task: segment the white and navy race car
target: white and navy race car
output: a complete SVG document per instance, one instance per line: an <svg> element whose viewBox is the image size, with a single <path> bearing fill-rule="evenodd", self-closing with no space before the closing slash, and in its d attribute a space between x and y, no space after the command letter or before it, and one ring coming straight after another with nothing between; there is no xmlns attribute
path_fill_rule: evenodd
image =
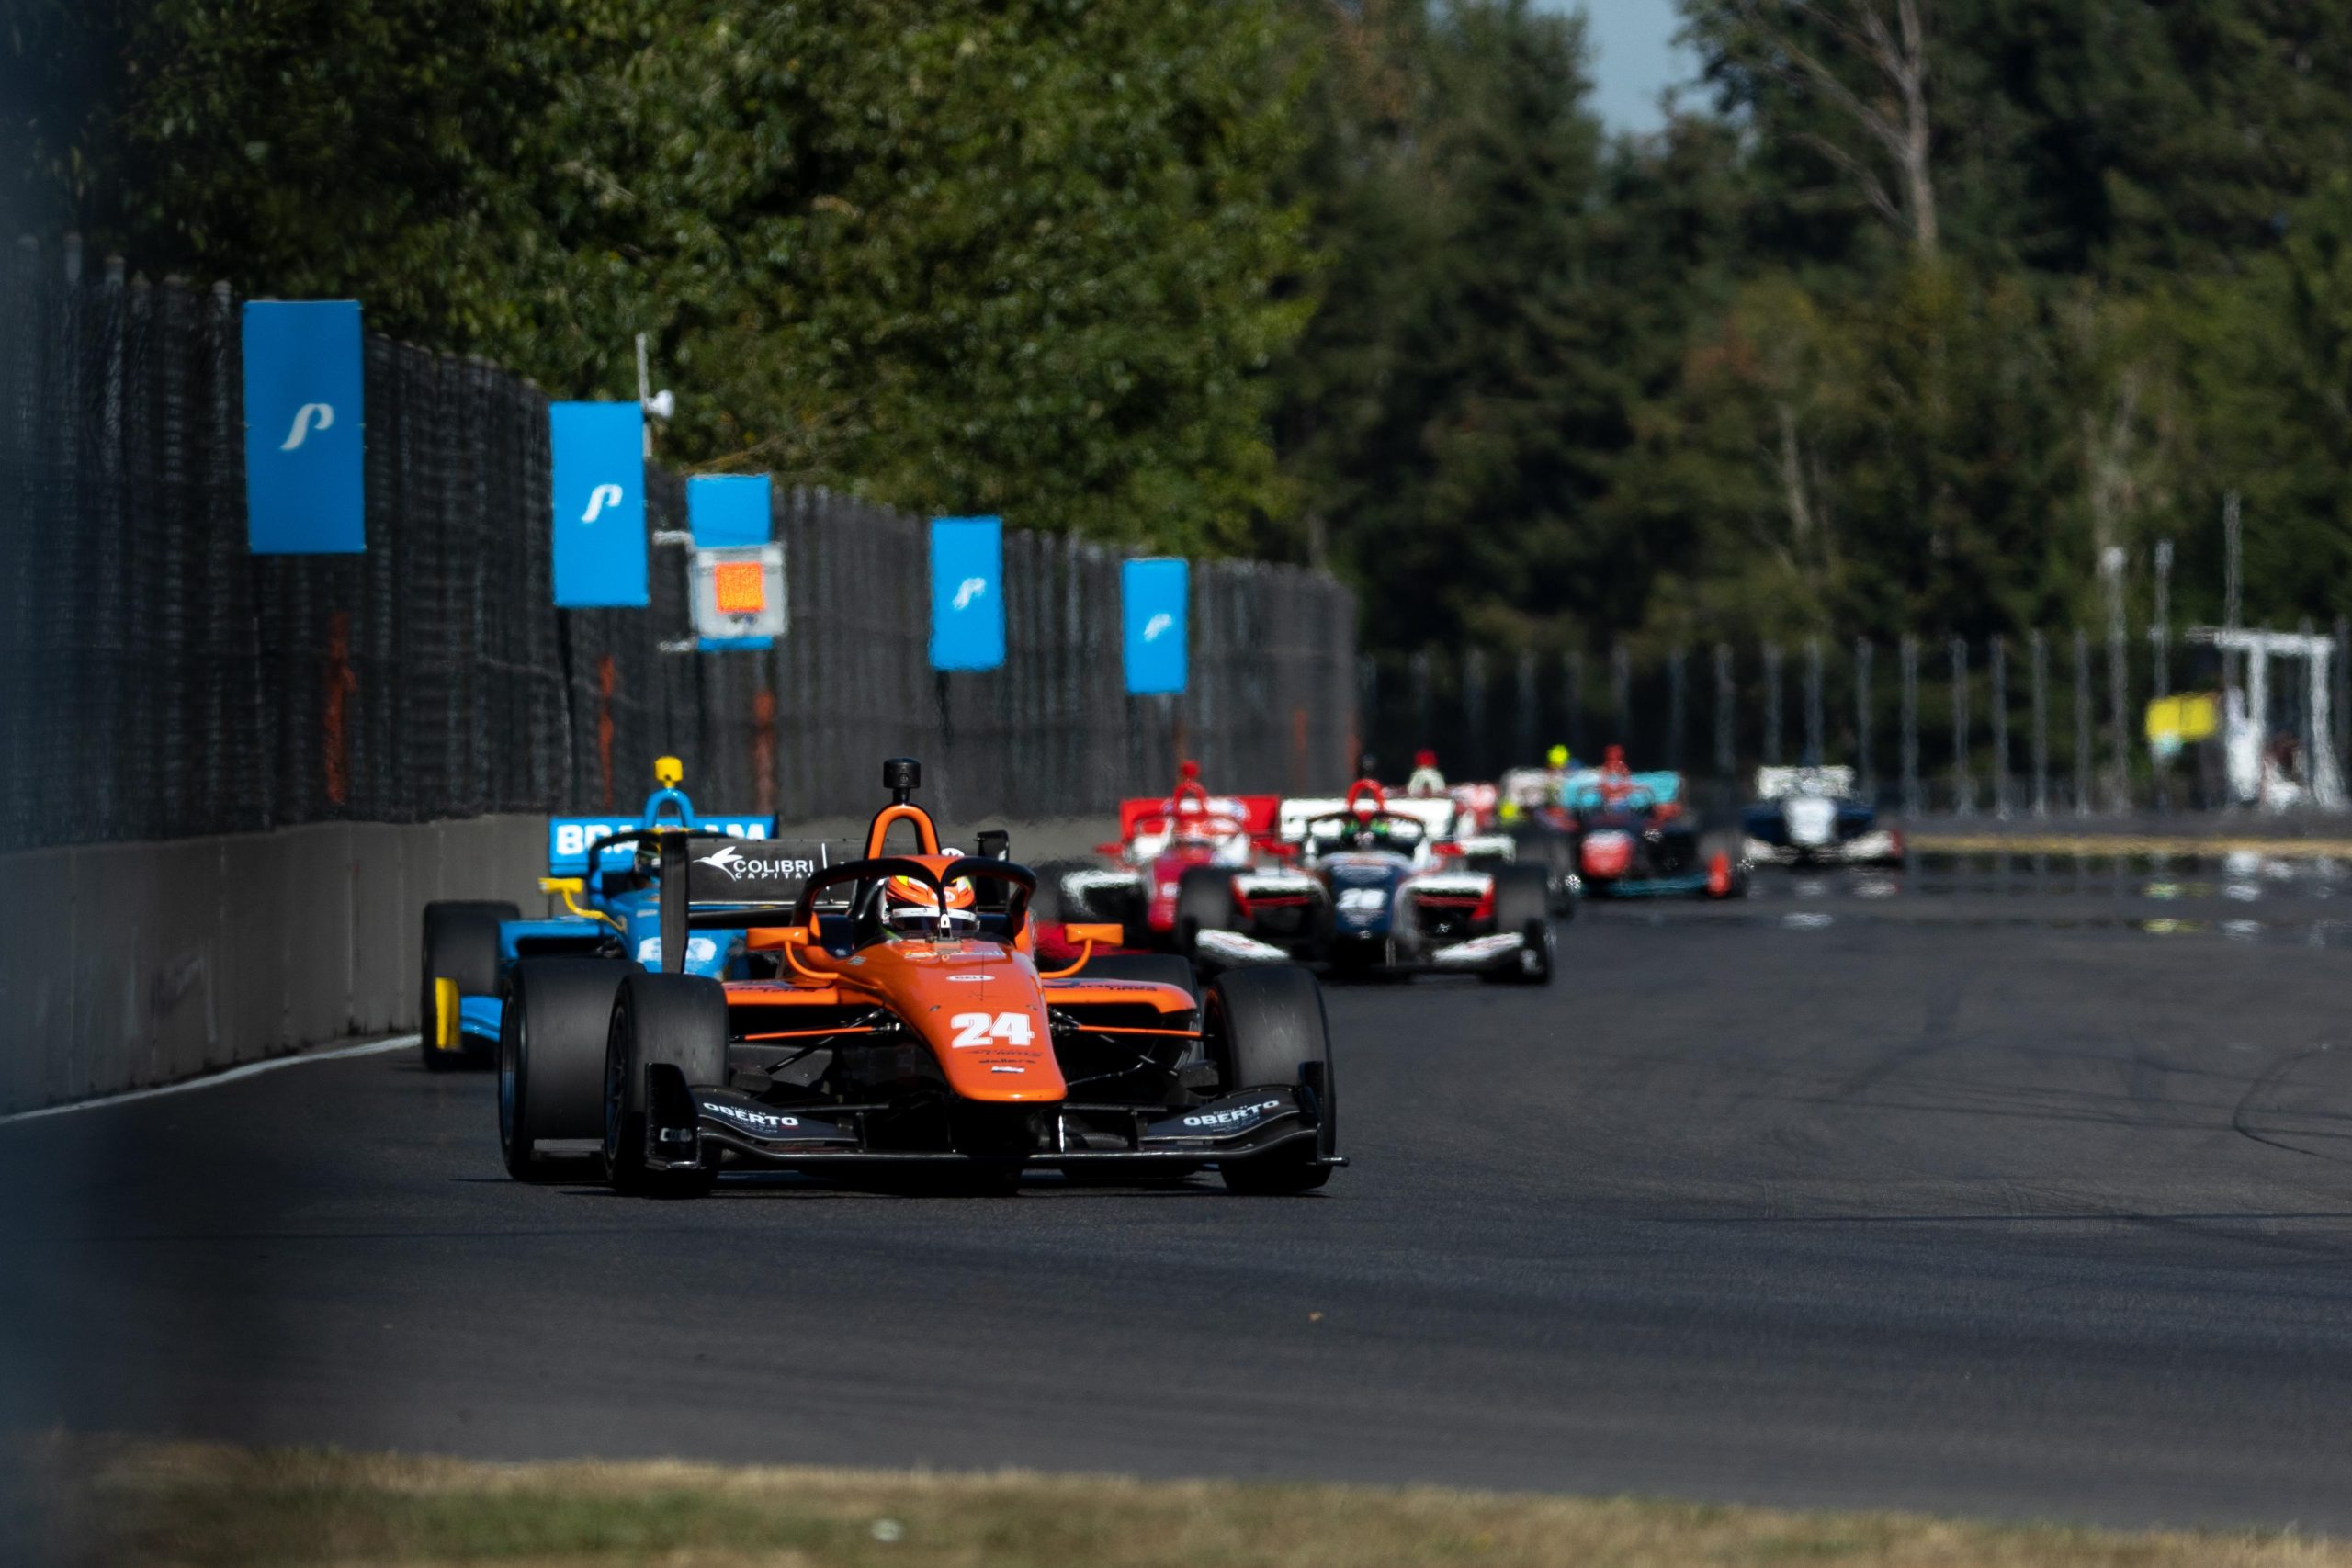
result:
<svg viewBox="0 0 2352 1568"><path fill-rule="evenodd" d="M1757 771L1755 801L1742 811L1746 857L1750 863L1792 865L1902 865L1905 849L1900 830L1877 825L1874 807L1856 792L1854 769L1842 766L1766 766Z"/></svg>
<svg viewBox="0 0 2352 1568"><path fill-rule="evenodd" d="M1390 797L1378 784L1364 779L1340 798L1283 799L1276 826L1287 862L1236 873L1211 866L1188 869L1180 888L1177 930L1186 951L1200 963L1218 967L1297 961L1343 975L1476 974L1498 982L1549 984L1555 957L1548 879L1543 867L1510 863L1507 840L1468 843L1454 835L1456 804L1450 798Z"/></svg>

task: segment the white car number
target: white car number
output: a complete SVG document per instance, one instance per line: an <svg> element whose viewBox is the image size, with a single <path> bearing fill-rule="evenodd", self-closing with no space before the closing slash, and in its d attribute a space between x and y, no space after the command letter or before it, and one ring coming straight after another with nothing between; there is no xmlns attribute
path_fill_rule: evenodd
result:
<svg viewBox="0 0 2352 1568"><path fill-rule="evenodd" d="M1001 1043L1021 1046L1031 1046L1035 1037L1031 1020L1025 1012L982 1013L975 1012L951 1016L950 1025L956 1032L952 1042L954 1048L971 1048Z"/></svg>

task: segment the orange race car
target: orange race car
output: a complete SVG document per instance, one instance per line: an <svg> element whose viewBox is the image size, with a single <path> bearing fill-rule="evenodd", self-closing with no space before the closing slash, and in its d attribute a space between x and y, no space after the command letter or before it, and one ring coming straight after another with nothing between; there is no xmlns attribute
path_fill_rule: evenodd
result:
<svg viewBox="0 0 2352 1568"><path fill-rule="evenodd" d="M1028 907L1037 878L1002 856L1002 835L983 838L992 855L943 852L932 818L911 801L920 766L898 758L883 768L891 800L873 819L860 859L769 857L765 867L797 885L787 903L775 883L745 885L746 851L717 834L667 828L647 831L662 858L660 973L622 959L524 959L512 975L499 1051L499 1134L508 1170L521 1179L552 1172L550 1145L599 1139L606 1179L620 1191L684 1196L707 1192L718 1173L738 1169L839 1170L874 1179L936 1177L959 1189L1009 1190L1029 1168L1181 1177L1214 1166L1233 1191L1283 1194L1320 1187L1337 1166L1335 1085L1320 988L1308 972L1283 966L1227 974L1201 994L1187 961L1168 955L1091 956L1094 943L1116 943L1118 927L1065 927L1080 955L1069 967L1039 969ZM744 955L724 980L681 972L692 931L745 931ZM894 829L914 839L911 853L888 852Z"/></svg>

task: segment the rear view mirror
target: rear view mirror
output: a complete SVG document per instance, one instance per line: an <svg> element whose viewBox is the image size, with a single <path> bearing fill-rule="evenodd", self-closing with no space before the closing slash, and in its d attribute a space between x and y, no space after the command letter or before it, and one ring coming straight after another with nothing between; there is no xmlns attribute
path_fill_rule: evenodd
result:
<svg viewBox="0 0 2352 1568"><path fill-rule="evenodd" d="M1123 939L1125 928L1115 923L1070 923L1063 928L1065 940L1073 943L1092 943L1105 945L1117 945Z"/></svg>

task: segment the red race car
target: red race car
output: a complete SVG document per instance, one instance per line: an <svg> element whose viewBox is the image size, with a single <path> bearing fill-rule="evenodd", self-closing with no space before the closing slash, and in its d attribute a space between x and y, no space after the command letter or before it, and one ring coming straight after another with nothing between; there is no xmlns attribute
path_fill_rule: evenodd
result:
<svg viewBox="0 0 2352 1568"><path fill-rule="evenodd" d="M1055 886L1059 917L1070 921L1116 921L1124 928L1127 946L1170 952L1183 951L1179 931L1180 900L1187 872L1208 866L1240 874L1282 860L1289 851L1275 834L1281 797L1272 795L1213 795L1199 783L1197 763L1185 762L1178 786L1170 796L1128 798L1121 804L1120 840L1098 847L1107 864L1063 869Z"/></svg>

